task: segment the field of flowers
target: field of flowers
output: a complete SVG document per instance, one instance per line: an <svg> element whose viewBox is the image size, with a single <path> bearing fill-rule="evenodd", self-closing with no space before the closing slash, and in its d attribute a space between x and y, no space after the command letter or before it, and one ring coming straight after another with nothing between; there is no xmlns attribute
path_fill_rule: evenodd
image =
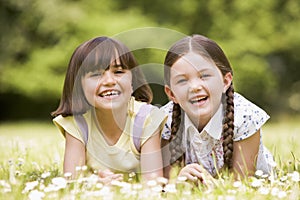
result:
<svg viewBox="0 0 300 200"><path fill-rule="evenodd" d="M300 199L300 156L299 152L300 126L297 119L290 119L279 123L267 124L264 130L263 137L265 144L274 154L277 164L277 168L274 175L268 176L258 170L254 176L242 181L236 181L226 174L222 174L220 178L216 180L214 184L207 186L200 185L196 186L186 182L183 178L177 178L174 176L169 180L161 178L144 183L134 182L136 174L130 174L128 181L114 181L109 184L104 184L96 175L92 173L85 167L78 167L77 169L79 176L74 180L70 180L70 174L62 174L62 167L64 143L63 138L52 124L38 123L31 122L23 123L12 123L0 124L0 138L1 142L0 161L0 199L119 199L215 199L220 200L249 199Z"/></svg>

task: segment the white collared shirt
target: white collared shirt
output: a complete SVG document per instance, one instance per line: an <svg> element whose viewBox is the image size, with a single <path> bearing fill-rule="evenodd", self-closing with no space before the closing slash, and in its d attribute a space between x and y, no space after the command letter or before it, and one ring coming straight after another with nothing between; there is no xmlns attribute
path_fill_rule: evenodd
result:
<svg viewBox="0 0 300 200"><path fill-rule="evenodd" d="M208 123L203 129L200 133L185 112L184 123L185 127L184 128L183 139L182 143L186 153L186 157L185 162L186 164L195 163L201 163L211 174L215 174L216 165L218 169L222 167L224 163L223 160L223 151L221 139L222 129L223 124L222 123L224 114L223 113L223 105L221 104L217 111Z"/></svg>
<svg viewBox="0 0 300 200"><path fill-rule="evenodd" d="M221 104L217 111L200 133L185 113L185 115L183 139L182 146L186 153L186 157L185 164L194 163L201 163L212 175L216 175L216 169L220 169L224 164L223 156L222 137L221 139L222 131L224 114L222 105ZM237 141L245 139L256 133L269 118L269 116L260 108L243 97L243 96L235 92L234 97L234 135L233 140ZM263 145L261 139L256 169L260 169L266 173L270 173L275 164L272 155ZM169 139L171 134L171 126L173 102L170 102L161 108L161 109L168 114L168 119L161 136L165 139Z"/></svg>

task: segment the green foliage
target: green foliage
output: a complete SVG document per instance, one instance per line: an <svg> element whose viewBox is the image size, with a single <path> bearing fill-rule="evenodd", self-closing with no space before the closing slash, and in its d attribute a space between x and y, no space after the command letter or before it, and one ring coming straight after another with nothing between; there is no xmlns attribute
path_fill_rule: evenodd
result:
<svg viewBox="0 0 300 200"><path fill-rule="evenodd" d="M39 98L43 97L45 94L58 96L60 95L67 65L72 53L77 46L84 41L96 36L103 35L111 36L123 31L130 29L143 24L154 25L154 23L149 22L135 11L127 12L114 11L113 3L109 1L91 1L87 4L79 1L58 1L54 0L48 1L31 0L21 3L17 1L4 2L1 8L4 12L2 24L8 25L5 20L10 21L13 26L11 30L9 26L1 34L6 43L2 44L0 52L2 56L0 83L2 85L0 93L6 92L10 90L29 96ZM10 9L15 13L14 19L11 16ZM9 47L4 49L8 45Z"/></svg>
<svg viewBox="0 0 300 200"><path fill-rule="evenodd" d="M209 1L201 0L173 0L172 2L155 0L117 0L113 1L97 0L84 1L80 0L51 0L47 1L33 0L20 1L16 0L1 0L0 7L1 42L0 47L0 95L6 95L11 93L19 94L37 101L42 101L50 96L54 99L59 99L68 62L73 51L81 43L95 36L104 35L121 39L133 49L140 63L148 66L149 76L153 76L162 83L162 70L157 67L150 67L148 63L162 64L166 49L181 35L198 33L208 36L219 43L229 58L234 69L234 81L236 89L247 97L254 100L270 112L281 111L300 112L299 97L299 87L300 59L298 55L300 48L300 0L262 0L242 1L238 0L228 1L213 0ZM163 89L154 87L155 103L162 104ZM162 28L169 28L164 34L157 35L145 27L157 27L163 33ZM134 35L127 40L130 33Z"/></svg>
<svg viewBox="0 0 300 200"><path fill-rule="evenodd" d="M295 69L300 63L297 52L299 52L300 28L300 2L296 0L287 1L281 0L227 1L212 0L212 1L197 0L175 1L165 3L156 1L143 1L133 0L125 1L119 0L119 7L123 9L129 9L133 7L140 9L149 17L160 23L160 26L168 26L175 27L187 34L199 33L207 36L215 40L220 44L232 63L235 73L234 81L237 90L249 98L254 100L267 109L275 114L277 109L282 110L299 112L299 104L289 103L286 97L290 96L291 102L295 102L299 95L300 90L294 91L286 90L299 81L299 68ZM162 13L158 12L157 4L160 6Z"/></svg>

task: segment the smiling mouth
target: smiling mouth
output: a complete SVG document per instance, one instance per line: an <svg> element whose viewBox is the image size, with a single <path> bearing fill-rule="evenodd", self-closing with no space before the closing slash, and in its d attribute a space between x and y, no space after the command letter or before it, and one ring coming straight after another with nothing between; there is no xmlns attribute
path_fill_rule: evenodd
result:
<svg viewBox="0 0 300 200"><path fill-rule="evenodd" d="M115 90L111 90L109 91L105 91L99 94L100 97L110 97L119 96L120 94L120 92Z"/></svg>
<svg viewBox="0 0 300 200"><path fill-rule="evenodd" d="M191 100L189 101L193 104L200 103L206 101L208 98L208 96L204 96L206 97L200 97L194 98Z"/></svg>

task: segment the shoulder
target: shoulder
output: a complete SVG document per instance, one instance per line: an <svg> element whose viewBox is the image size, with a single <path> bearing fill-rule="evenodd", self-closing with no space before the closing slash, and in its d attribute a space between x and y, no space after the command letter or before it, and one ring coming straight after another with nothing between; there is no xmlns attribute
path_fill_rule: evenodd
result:
<svg viewBox="0 0 300 200"><path fill-rule="evenodd" d="M131 101L131 105L129 107L129 112L132 119L135 123L139 124L143 124L143 128L147 133L147 131L152 132L159 128L160 127L165 123L167 117L165 113L156 106L147 103L134 100L135 101Z"/></svg>
<svg viewBox="0 0 300 200"><path fill-rule="evenodd" d="M258 131L265 122L270 118L268 114L262 109L241 95L235 92L234 97L234 118L235 132L235 136L234 140L240 140L249 137Z"/></svg>
<svg viewBox="0 0 300 200"><path fill-rule="evenodd" d="M67 132L74 137L79 140L83 142L82 132L80 128L80 123L81 123L80 119L75 119L75 117L74 116L70 116L64 117L60 115L53 119L53 122L55 125L64 136L65 136L66 131ZM86 115L87 114L84 114L82 118L80 118L87 122Z"/></svg>
<svg viewBox="0 0 300 200"><path fill-rule="evenodd" d="M169 115L170 113L171 115L173 111L173 107L174 103L173 101L170 101L168 102L163 106L160 108L163 112Z"/></svg>
<svg viewBox="0 0 300 200"><path fill-rule="evenodd" d="M160 108L167 116L167 120L165 124L164 125L162 132L162 138L168 140L169 140L169 139L171 135L171 125L172 121L173 105L174 105L173 101L169 101L169 102L165 104L165 105Z"/></svg>
<svg viewBox="0 0 300 200"><path fill-rule="evenodd" d="M141 138L139 135L141 141L141 145L142 145L154 134L155 134L158 129L161 130L163 125L164 125L167 117L166 114L157 107L151 104L148 104L144 102L134 101L133 113L132 118L134 118L133 123L134 121L134 125L133 134L135 138L137 134L135 133L140 129L142 129L142 133Z"/></svg>
<svg viewBox="0 0 300 200"><path fill-rule="evenodd" d="M74 116L68 116L64 117L61 115L58 116L53 119L53 123L57 126L65 127L66 126L73 126L74 124Z"/></svg>
<svg viewBox="0 0 300 200"><path fill-rule="evenodd" d="M168 101L170 102L167 102L164 106L160 107L160 109L163 113L164 111L165 116L166 114L168 118L167 123L167 124L171 125L172 118L173 108L174 102L172 101Z"/></svg>
<svg viewBox="0 0 300 200"><path fill-rule="evenodd" d="M148 103L135 100L133 100L130 107L131 107L131 111L132 111L134 116L139 115L139 116L142 115L157 116L161 116L165 117L165 113L156 106L152 105L153 104L148 104Z"/></svg>
<svg viewBox="0 0 300 200"><path fill-rule="evenodd" d="M237 118L237 119L251 116L257 118L262 118L266 117L269 118L268 114L262 109L247 99L243 96L237 93L234 93L234 104L235 118Z"/></svg>
<svg viewBox="0 0 300 200"><path fill-rule="evenodd" d="M235 108L240 109L249 110L258 109L263 110L256 105L250 101L240 94L235 92L234 95L234 102Z"/></svg>

